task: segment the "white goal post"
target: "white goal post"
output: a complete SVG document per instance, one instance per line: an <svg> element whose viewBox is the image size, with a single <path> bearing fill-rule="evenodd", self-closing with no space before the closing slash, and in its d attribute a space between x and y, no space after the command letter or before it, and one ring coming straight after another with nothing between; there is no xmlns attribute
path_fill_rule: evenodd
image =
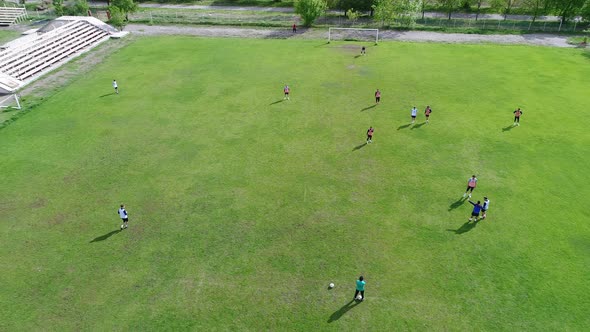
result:
<svg viewBox="0 0 590 332"><path fill-rule="evenodd" d="M340 40L363 40L361 38L368 36L370 36L370 40L374 40L377 45L379 38L379 29L352 28L334 28L330 27L328 35L328 42L337 39L337 36L342 35L346 36Z"/></svg>
<svg viewBox="0 0 590 332"><path fill-rule="evenodd" d="M19 110L22 108L21 107L18 96L15 92L14 94L6 95L0 95L0 109L5 108L14 108Z"/></svg>

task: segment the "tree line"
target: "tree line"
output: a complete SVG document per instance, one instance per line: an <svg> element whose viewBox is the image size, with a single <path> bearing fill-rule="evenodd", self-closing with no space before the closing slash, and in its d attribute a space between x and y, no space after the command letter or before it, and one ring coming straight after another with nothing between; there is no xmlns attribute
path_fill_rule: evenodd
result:
<svg viewBox="0 0 590 332"><path fill-rule="evenodd" d="M360 13L366 13L384 25L390 24L395 22L405 26L412 26L418 17L424 18L425 10L434 8L445 12L450 20L453 13L463 10L473 11L476 15L475 20L479 18L483 8L489 6L497 13L503 14L505 19L516 9L523 10L531 14L533 23L540 15L554 14L559 17L563 23L571 20L578 16L582 17L585 22L590 22L590 0L463 0L296 0L295 5L296 12L300 14L306 26L310 25L328 9L340 9L348 18L357 19Z"/></svg>

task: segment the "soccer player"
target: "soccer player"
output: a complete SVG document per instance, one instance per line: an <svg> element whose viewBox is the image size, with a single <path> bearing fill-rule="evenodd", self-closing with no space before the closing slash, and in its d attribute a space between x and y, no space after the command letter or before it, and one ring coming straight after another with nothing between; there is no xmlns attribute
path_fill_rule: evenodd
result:
<svg viewBox="0 0 590 332"><path fill-rule="evenodd" d="M479 200L477 203L475 203L470 200L468 202L474 206L472 211L471 216L469 219L469 221L477 221L482 207Z"/></svg>
<svg viewBox="0 0 590 332"><path fill-rule="evenodd" d="M414 106L411 110L411 114L412 122L410 123L414 124L415 122L415 121L417 114L417 108Z"/></svg>
<svg viewBox="0 0 590 332"><path fill-rule="evenodd" d="M118 213L123 222L123 223L121 226L121 230L125 228L128 228L128 215L126 210L124 204L121 204L119 210L118 208Z"/></svg>
<svg viewBox="0 0 590 332"><path fill-rule="evenodd" d="M487 215L486 214L489 207L490 202L488 198L489 197L484 197L484 201L482 207L482 220L486 218Z"/></svg>
<svg viewBox="0 0 590 332"><path fill-rule="evenodd" d="M285 85L284 90L284 100L290 100L289 96L290 90L289 86L287 85Z"/></svg>
<svg viewBox="0 0 590 332"><path fill-rule="evenodd" d="M518 108L513 112L514 114L514 124L515 126L519 126L519 123L520 117L523 113L520 108Z"/></svg>
<svg viewBox="0 0 590 332"><path fill-rule="evenodd" d="M367 144L372 142L372 138L374 130L371 126L367 131Z"/></svg>
<svg viewBox="0 0 590 332"><path fill-rule="evenodd" d="M375 96L376 104L379 104L380 103L381 93L379 89L377 89L375 93Z"/></svg>
<svg viewBox="0 0 590 332"><path fill-rule="evenodd" d="M112 85L116 93L117 95L118 93L118 85L116 81L117 80L113 80Z"/></svg>
<svg viewBox="0 0 590 332"><path fill-rule="evenodd" d="M474 190L477 184L477 180L478 181L475 175L472 175L472 177L468 179L468 182L466 191L463 196L464 197L466 197L469 192L469 198L471 198L473 190Z"/></svg>
<svg viewBox="0 0 590 332"><path fill-rule="evenodd" d="M354 299L355 301L360 291L361 296L361 300L359 301L363 301L365 296L364 295L365 286L366 282L364 280L363 276L360 276L358 280L356 282L356 289L354 297Z"/></svg>
<svg viewBox="0 0 590 332"><path fill-rule="evenodd" d="M293 24L292 28L292 32L295 33L297 32L297 28L296 24Z"/></svg>
<svg viewBox="0 0 590 332"><path fill-rule="evenodd" d="M366 50L365 46L362 46L361 51L361 55L366 55Z"/></svg>
<svg viewBox="0 0 590 332"><path fill-rule="evenodd" d="M431 106L427 106L424 113L426 118L426 123L429 123L429 117L432 111L430 107Z"/></svg>

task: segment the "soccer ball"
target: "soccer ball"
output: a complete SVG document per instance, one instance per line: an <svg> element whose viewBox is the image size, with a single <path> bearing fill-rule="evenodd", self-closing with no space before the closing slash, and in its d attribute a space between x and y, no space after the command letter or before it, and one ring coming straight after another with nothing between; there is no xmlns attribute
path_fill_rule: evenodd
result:
<svg viewBox="0 0 590 332"><path fill-rule="evenodd" d="M360 301L364 298L361 297L363 296L359 294L358 296L357 294L356 300Z"/></svg>
<svg viewBox="0 0 590 332"><path fill-rule="evenodd" d="M121 231L124 227L123 223L120 228L121 228Z"/></svg>
<svg viewBox="0 0 590 332"><path fill-rule="evenodd" d="M334 288L335 284L334 286L334 283L330 283L329 286L329 288Z"/></svg>

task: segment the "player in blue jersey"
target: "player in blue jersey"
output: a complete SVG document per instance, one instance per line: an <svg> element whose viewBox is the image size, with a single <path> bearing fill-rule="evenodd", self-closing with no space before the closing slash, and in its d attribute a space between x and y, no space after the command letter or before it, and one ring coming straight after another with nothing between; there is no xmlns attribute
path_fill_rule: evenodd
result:
<svg viewBox="0 0 590 332"><path fill-rule="evenodd" d="M472 202L474 201L469 200L469 203L473 205L473 210L469 219L469 221L477 221L480 213L482 209L482 206L480 201L477 201L477 203Z"/></svg>

